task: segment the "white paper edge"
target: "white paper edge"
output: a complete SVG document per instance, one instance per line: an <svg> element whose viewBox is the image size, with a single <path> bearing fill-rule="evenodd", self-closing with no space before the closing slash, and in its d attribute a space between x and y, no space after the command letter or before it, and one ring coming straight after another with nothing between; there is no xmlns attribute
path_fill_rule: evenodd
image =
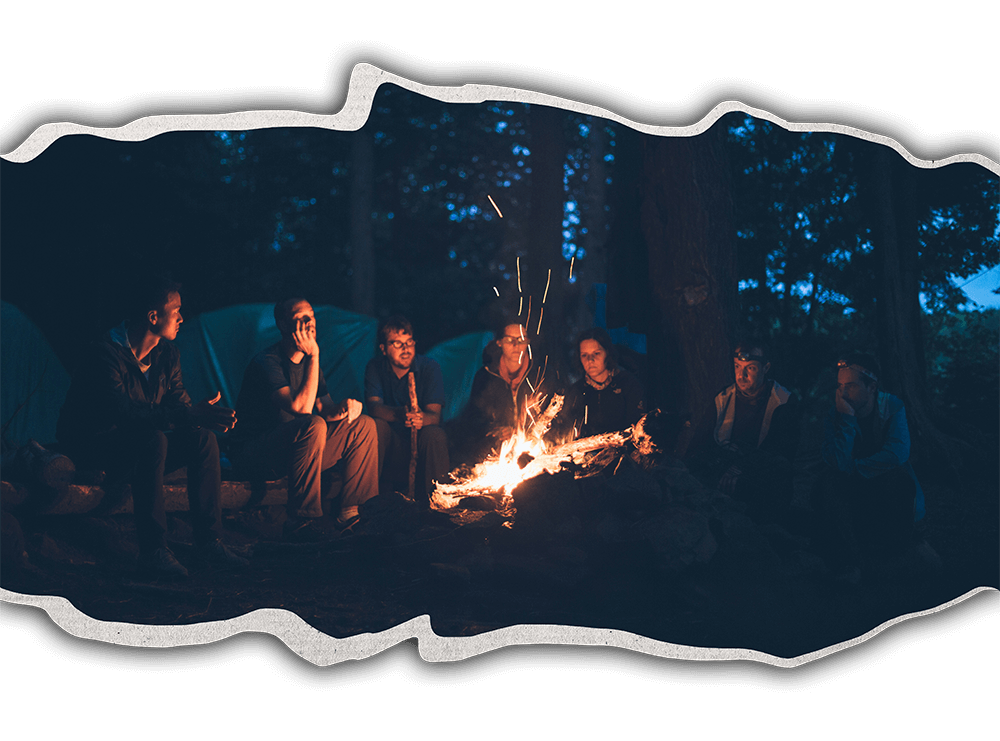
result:
<svg viewBox="0 0 1000 741"><path fill-rule="evenodd" d="M264 633L274 635L296 654L319 667L371 657L405 641L416 639L420 658L433 662L458 661L508 646L525 645L572 645L617 647L664 658L707 661L747 660L785 668L799 666L864 642L892 626L909 619L934 614L984 591L999 591L990 587L979 587L935 608L898 616L851 640L788 659L749 649L693 647L659 641L618 630L546 625L518 625L469 637L439 637L432 630L429 615L420 616L380 633L363 633L339 640L314 629L293 613L278 609L260 609L229 620L182 626L156 626L95 620L79 611L63 597L23 595L0 588L0 600L40 608L63 630L76 637L129 646L156 648L209 644L243 633ZM1000 175L1000 164L979 153L957 153L938 160L918 159L891 137L840 124L789 122L765 110L734 101L721 102L698 122L687 126L665 126L635 122L605 109L551 95L495 85L432 86L418 83L362 62L352 70L346 102L338 113L327 115L278 110L212 114L147 116L116 128L87 126L70 122L48 123L37 128L23 143L2 158L12 162L29 162L62 136L88 134L119 141L141 141L166 132L186 130L248 130L264 128L304 126L354 132L366 123L376 89L386 82L447 103L480 103L493 100L548 105L583 114L607 118L647 135L692 136L705 132L723 115L736 111L769 121L791 131L818 131L849 135L891 147L913 165L927 169L957 162L974 162Z"/></svg>

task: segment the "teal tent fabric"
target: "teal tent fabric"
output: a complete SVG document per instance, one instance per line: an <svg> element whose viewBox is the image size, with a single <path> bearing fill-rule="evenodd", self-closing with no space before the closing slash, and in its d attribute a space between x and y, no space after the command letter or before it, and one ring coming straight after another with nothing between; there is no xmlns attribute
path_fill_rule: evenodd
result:
<svg viewBox="0 0 1000 741"><path fill-rule="evenodd" d="M273 303L236 305L185 320L174 343L180 351L184 381L194 402L222 392L221 404L234 407L245 370L253 356L281 338L273 319ZM16 417L7 432L8 441L21 445L31 437L44 444L55 441L56 422L71 380L44 337L17 307L2 303L2 419L5 423L42 377L42 368L47 368L41 387ZM348 397L363 400L365 367L376 351L377 319L330 306L315 306L322 367L331 396L337 399ZM445 420L457 417L468 400L474 375L482 364L482 352L492 339L490 332L474 332L443 342L425 353L441 365L446 393Z"/></svg>
<svg viewBox="0 0 1000 741"><path fill-rule="evenodd" d="M70 378L47 341L38 329L19 308L5 302L0 303L0 378L0 425L6 424L14 416L4 435L9 444L22 445L32 438L44 446L55 441L58 416L70 384ZM25 405L14 415L19 406L26 401ZM37 385L37 391L31 395Z"/></svg>
<svg viewBox="0 0 1000 741"><path fill-rule="evenodd" d="M175 342L180 351L184 382L194 402L222 391L221 403L232 408L235 404L246 368L256 354L279 340L280 336L273 317L273 303L239 305L203 314L183 324ZM377 323L375 319L330 306L314 306L317 328L317 340L321 349L320 362L332 398L362 398L365 366L374 351Z"/></svg>
<svg viewBox="0 0 1000 741"><path fill-rule="evenodd" d="M474 375L482 365L482 352L493 339L493 332L477 332L468 334L440 343L425 354L436 361L441 365L445 389L446 403L443 412L443 419L453 419L460 414L470 395Z"/></svg>
<svg viewBox="0 0 1000 741"><path fill-rule="evenodd" d="M254 355L279 340L280 336L274 321L272 304L244 304L206 313L184 322L174 343L180 351L185 384L195 402L221 391L221 403L231 407L235 405L245 369ZM347 397L363 400L365 367L376 351L377 319L330 306L314 306L317 325L317 337L321 350L321 364L331 396L337 400ZM425 353L441 364L446 394L444 417L450 419L458 415L468 399L474 375L482 364L482 351L493 338L490 332L475 332L441 343Z"/></svg>

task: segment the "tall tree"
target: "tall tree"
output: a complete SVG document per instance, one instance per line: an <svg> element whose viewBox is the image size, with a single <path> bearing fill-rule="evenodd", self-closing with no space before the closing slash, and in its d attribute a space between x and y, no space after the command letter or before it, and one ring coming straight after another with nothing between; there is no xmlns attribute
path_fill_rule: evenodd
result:
<svg viewBox="0 0 1000 741"><path fill-rule="evenodd" d="M724 128L717 126L696 137L648 137L645 142L644 191L641 214L642 228L648 249L650 282L656 310L660 316L668 351L674 349L675 365L667 376L675 380L675 407L681 409L686 398L696 430L703 422L700 415L718 389L731 377L731 345L737 299L737 272L730 169L723 142Z"/></svg>

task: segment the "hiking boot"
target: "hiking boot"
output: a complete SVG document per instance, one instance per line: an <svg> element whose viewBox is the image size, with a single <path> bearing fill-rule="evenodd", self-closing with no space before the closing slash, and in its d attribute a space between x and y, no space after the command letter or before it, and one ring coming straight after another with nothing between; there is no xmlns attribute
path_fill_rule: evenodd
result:
<svg viewBox="0 0 1000 741"><path fill-rule="evenodd" d="M220 541L217 539L199 548L199 553L206 562L219 566L230 567L242 567L249 566L249 560L235 553Z"/></svg>
<svg viewBox="0 0 1000 741"><path fill-rule="evenodd" d="M184 578L188 577L188 571L176 558L171 550L164 545L148 554L140 556L139 567L141 571L157 576Z"/></svg>

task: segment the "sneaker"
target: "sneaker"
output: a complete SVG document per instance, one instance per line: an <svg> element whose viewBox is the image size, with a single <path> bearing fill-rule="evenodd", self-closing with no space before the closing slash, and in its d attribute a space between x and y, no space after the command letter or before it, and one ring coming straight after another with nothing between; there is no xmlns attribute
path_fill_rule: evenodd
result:
<svg viewBox="0 0 1000 741"><path fill-rule="evenodd" d="M294 516L287 518L283 526L283 541L293 543L311 543L324 540L326 536L320 525L320 518L309 518Z"/></svg>
<svg viewBox="0 0 1000 741"><path fill-rule="evenodd" d="M339 516L336 520L336 531L338 535L346 535L351 533L355 527L360 521L360 516L355 514L354 516L348 517Z"/></svg>
<svg viewBox="0 0 1000 741"><path fill-rule="evenodd" d="M139 563L140 570L159 576L178 577L183 578L188 577L188 571L176 558L171 550L165 546L163 546L144 556L140 556Z"/></svg>
<svg viewBox="0 0 1000 741"><path fill-rule="evenodd" d="M242 567L249 566L249 560L236 554L219 540L217 539L199 548L199 552L205 561L219 566Z"/></svg>

